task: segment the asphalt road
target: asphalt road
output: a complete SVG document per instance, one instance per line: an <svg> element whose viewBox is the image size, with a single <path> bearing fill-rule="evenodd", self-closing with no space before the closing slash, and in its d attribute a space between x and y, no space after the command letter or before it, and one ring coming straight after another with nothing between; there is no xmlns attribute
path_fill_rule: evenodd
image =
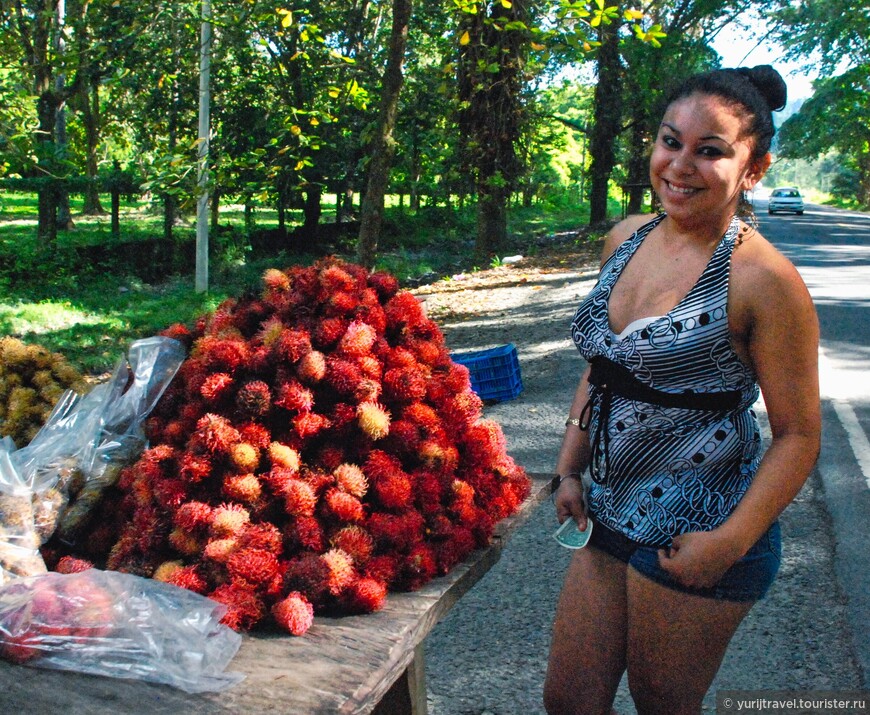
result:
<svg viewBox="0 0 870 715"><path fill-rule="evenodd" d="M824 423L823 444L818 469L823 484L824 498L831 516L836 546L834 555L837 574L848 601L848 613L866 688L870 675L870 630L867 625L870 608L870 473L870 445L867 434L870 429L870 215L808 204L802 216L786 214L767 215L766 201L760 200L755 203L762 233L793 261L804 278L817 308L821 332L820 373Z"/></svg>

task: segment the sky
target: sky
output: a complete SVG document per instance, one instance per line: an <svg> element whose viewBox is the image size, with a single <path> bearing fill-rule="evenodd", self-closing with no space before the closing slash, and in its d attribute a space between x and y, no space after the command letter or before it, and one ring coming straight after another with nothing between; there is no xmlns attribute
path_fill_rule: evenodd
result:
<svg viewBox="0 0 870 715"><path fill-rule="evenodd" d="M721 31L712 45L722 58L722 67L751 66L769 64L779 71L787 84L789 101L808 98L812 93L811 80L816 78L815 74L808 75L800 69L800 65L781 61L782 50L773 42L766 41L757 46L758 40L745 30L730 25Z"/></svg>

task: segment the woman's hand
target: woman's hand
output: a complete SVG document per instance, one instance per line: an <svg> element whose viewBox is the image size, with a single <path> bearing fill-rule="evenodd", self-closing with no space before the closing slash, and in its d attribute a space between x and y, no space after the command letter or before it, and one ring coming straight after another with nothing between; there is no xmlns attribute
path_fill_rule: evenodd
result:
<svg viewBox="0 0 870 715"><path fill-rule="evenodd" d="M660 549L658 553L660 566L679 582L685 586L697 588L706 588L715 585L725 573L741 556L731 541L725 539L714 530L709 532L688 532L674 537L670 549Z"/></svg>
<svg viewBox="0 0 870 715"><path fill-rule="evenodd" d="M584 532L588 526L586 488L580 479L572 477L563 479L554 496L557 517L560 524L568 518L574 518L580 530Z"/></svg>

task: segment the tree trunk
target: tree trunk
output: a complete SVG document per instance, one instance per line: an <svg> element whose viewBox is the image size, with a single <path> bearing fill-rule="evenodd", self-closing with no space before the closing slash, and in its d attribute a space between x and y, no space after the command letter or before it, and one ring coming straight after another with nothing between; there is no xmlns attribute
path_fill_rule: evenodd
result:
<svg viewBox="0 0 870 715"><path fill-rule="evenodd" d="M305 187L305 198L303 208L303 228L306 235L316 238L320 220L322 213L321 199L322 193L322 187L318 176L316 180L309 181Z"/></svg>
<svg viewBox="0 0 870 715"><path fill-rule="evenodd" d="M277 196L277 216L278 224L277 228L283 233L286 229L286 214L287 202L286 191L283 185L283 179L278 187Z"/></svg>
<svg viewBox="0 0 870 715"><path fill-rule="evenodd" d="M488 267L493 256L498 254L500 248L504 245L507 232L507 200L503 190L496 189L483 194L478 193L477 218L477 239L475 247L475 259L480 267Z"/></svg>
<svg viewBox="0 0 870 715"><path fill-rule="evenodd" d="M217 231L219 226L220 204L221 192L219 187L215 186L212 191L210 206L211 217L210 222L212 230Z"/></svg>
<svg viewBox="0 0 870 715"><path fill-rule="evenodd" d="M594 95L593 124L591 131L589 150L591 158L590 171L590 215L589 224L594 225L607 220L608 183L615 163L615 145L619 132L622 112L621 99L621 67L619 51L619 31L622 20L616 19L608 25L602 25L600 29L601 45L598 52L597 65L598 79Z"/></svg>
<svg viewBox="0 0 870 715"><path fill-rule="evenodd" d="M57 204L56 221L58 230L68 230L74 228L71 212L69 192L65 184L59 184L57 191ZM58 106L56 114L56 126L55 130L56 146L60 159L65 160L67 155L68 141L66 127L66 113L65 102ZM63 85L60 79L58 96L61 96ZM65 169L62 174L66 175Z"/></svg>
<svg viewBox="0 0 870 715"><path fill-rule="evenodd" d="M55 77L55 93L58 100L58 104L55 115L55 142L59 157L63 160L67 159L68 143L66 123L66 103L64 99L67 95L65 86L66 82L64 74L60 73ZM71 215L69 192L66 185L60 184L57 191L57 207L56 220L58 229L66 230L74 227ZM65 43L63 31L65 22L65 0L58 0L55 11L56 15L57 32L55 33L54 48L58 58L63 57L65 50ZM65 168L62 173L65 177L67 173Z"/></svg>
<svg viewBox="0 0 870 715"><path fill-rule="evenodd" d="M40 241L54 243L57 236L57 194L55 182L49 179L52 173L55 144L53 138L56 120L57 104L57 98L51 90L45 90L40 94L37 104L38 123L37 136L37 150L40 166L44 168L42 176L49 180L38 191L38 219L37 234Z"/></svg>
<svg viewBox="0 0 870 715"><path fill-rule="evenodd" d="M251 194L247 194L245 198L244 207L244 225L245 235L249 238L254 229L254 212Z"/></svg>
<svg viewBox="0 0 870 715"><path fill-rule="evenodd" d="M90 180L85 190L83 211L84 215L99 215L104 213L99 196L99 187L97 183L98 169L99 127L99 84L98 80L82 84L82 95L81 99L82 121L85 130L86 150L86 175Z"/></svg>
<svg viewBox="0 0 870 715"><path fill-rule="evenodd" d="M631 148L628 163L628 172L629 193L627 207L627 214L643 213L643 199L649 179L648 164L648 136L646 130L646 112L642 107L642 103L638 102L636 106L641 107L635 117L635 121L632 127L629 143Z"/></svg>
<svg viewBox="0 0 870 715"><path fill-rule="evenodd" d="M870 206L870 153L865 152L858 160L859 176L858 199L862 206Z"/></svg>
<svg viewBox="0 0 870 715"><path fill-rule="evenodd" d="M398 101L404 79L402 71L413 0L393 0L393 16L388 59L382 82L382 100L377 131L372 145L367 188L361 209L360 228L358 243L358 258L363 266L371 268L374 264L383 216L385 194L389 183L390 169L395 149L393 135L398 107Z"/></svg>
<svg viewBox="0 0 870 715"><path fill-rule="evenodd" d="M173 17L172 24L173 46L172 50L175 75L171 82L169 112L167 123L167 146L169 155L174 154L177 146L178 125L181 103L180 90L178 78L181 74L180 67L178 28L177 18ZM167 193L163 196L164 213L163 218L164 239L170 242L173 238L173 231L178 211L178 202L174 195Z"/></svg>
<svg viewBox="0 0 870 715"><path fill-rule="evenodd" d="M523 119L520 93L526 38L521 31L504 28L505 20L524 23L526 16L525 1L515 0L507 8L501 2L493 2L486 11L465 16L459 29L462 36L467 30L470 41L460 48L459 67L459 99L464 108L460 113L459 126L464 143L461 151L472 163L478 202L478 230L475 247L477 261L486 261L505 246L507 238L507 201L521 172L521 165L515 149Z"/></svg>

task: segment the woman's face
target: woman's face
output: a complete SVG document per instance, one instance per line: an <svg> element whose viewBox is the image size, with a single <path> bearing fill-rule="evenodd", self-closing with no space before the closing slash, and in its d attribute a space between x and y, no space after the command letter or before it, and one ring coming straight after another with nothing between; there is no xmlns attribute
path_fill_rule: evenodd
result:
<svg viewBox="0 0 870 715"><path fill-rule="evenodd" d="M750 189L760 180L769 161L751 162L753 140L743 133L743 121L733 106L714 96L695 93L674 102L668 107L661 122L650 161L651 183L665 211L675 219L709 219L734 213L742 191Z"/></svg>

